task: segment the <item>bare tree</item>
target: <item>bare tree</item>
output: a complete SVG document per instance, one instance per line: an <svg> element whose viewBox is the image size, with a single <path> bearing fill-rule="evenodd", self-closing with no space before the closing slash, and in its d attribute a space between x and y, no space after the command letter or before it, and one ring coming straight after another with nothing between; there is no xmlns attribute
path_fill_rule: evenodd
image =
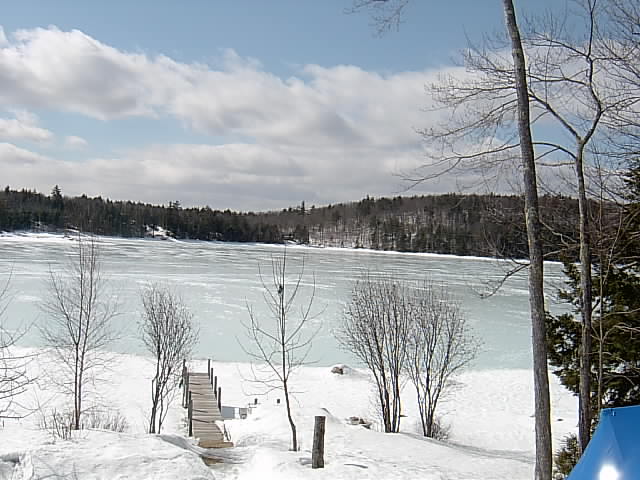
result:
<svg viewBox="0 0 640 480"><path fill-rule="evenodd" d="M638 114L638 106L640 102L640 6L636 0L603 0L605 4L605 23L608 27L599 39L604 47L603 55L611 59L611 65L606 72L617 81L611 86L624 103L623 107L614 112L613 119L607 118L607 122L612 131L612 138L608 145L624 163L633 158L637 158L640 151L640 120Z"/></svg>
<svg viewBox="0 0 640 480"><path fill-rule="evenodd" d="M541 239L536 170L533 142L531 134L531 123L527 85L525 58L512 0L503 0L506 26L511 40L511 49L514 65L514 76L517 99L518 129L523 171L523 181L525 193L525 217L528 239L530 265L529 272L529 292L532 323L532 340L534 379L536 450L535 479L540 480L551 480L552 470L552 452L550 418L550 406L545 326L543 250Z"/></svg>
<svg viewBox="0 0 640 480"><path fill-rule="evenodd" d="M443 286L437 287L425 280L422 285L410 287L407 291L411 307L412 319L408 342L407 371L416 391L419 412L424 437L434 437L436 424L435 414L439 402L451 387L451 379L474 359L478 349L478 345L471 335L464 315L458 302L451 297Z"/></svg>
<svg viewBox="0 0 640 480"><path fill-rule="evenodd" d="M552 472L552 457L547 355L545 340L545 311L544 307L542 234L538 200L538 185L535 150L531 130L532 122L524 47L512 0L503 0L507 40L500 50L487 51L470 49L465 54L466 75L462 78L445 78L431 89L434 97L448 114L448 121L442 123L442 128L425 129L422 133L430 148L431 163L408 178L414 185L444 174L480 172L482 182L486 181L487 173L493 169L494 179L501 180L500 167L506 165L519 165L522 171L529 256L529 294L531 317L535 404L536 446L536 458L535 475L537 480L550 480ZM355 7L390 5L391 25L396 24L408 0L355 0ZM510 54L511 60L500 54L506 50Z"/></svg>
<svg viewBox="0 0 640 480"><path fill-rule="evenodd" d="M398 432L400 427L401 411L401 393L407 358L407 343L410 337L414 313L404 285L391 278L374 278L368 273L357 280L353 287L351 299L347 305L342 325L337 332L338 340L345 349L353 353L370 371L373 376L378 396L378 403L384 431L388 433Z"/></svg>
<svg viewBox="0 0 640 480"><path fill-rule="evenodd" d="M574 180L565 186L574 189L579 208L578 241L580 268L582 332L580 346L579 443L582 451L589 442L592 418L590 391L592 360L591 336L593 303L592 292L592 243L590 184L602 187L603 171L615 169L614 159L622 152L628 154L622 133L637 133L632 118L636 118L637 89L632 72L637 64L638 49L632 35L625 40L623 34L631 29L617 29L624 33L616 35L610 11L621 13L620 9L634 4L621 0L577 0L569 3L575 24L560 15L543 16L530 21L518 41L520 49L527 52L527 66L524 81L532 114L528 124L537 126L533 143L538 167L572 167ZM466 65L483 79L465 83L448 83L436 89L449 107L460 107L468 103L486 102L490 113L444 131L431 138L449 141L466 133L470 125L485 137L498 137L490 151L498 159L522 144L522 136L516 141L507 135L516 107L511 91L513 78L517 79L518 62L511 64L498 53L500 46L495 44L489 50L473 49L465 56ZM597 160L597 154L609 157L605 166ZM523 111L518 98L517 111ZM449 157L449 160L459 161L461 157Z"/></svg>
<svg viewBox="0 0 640 480"><path fill-rule="evenodd" d="M527 44L531 53L529 64L529 96L539 111L539 118L549 117L573 139L573 145L566 146L555 141L539 142L544 153L568 158L574 165L579 209L579 255L580 263L582 332L581 341L579 413L579 444L583 452L590 438L591 424L591 364L592 266L587 188L585 177L588 145L595 137L608 110L617 110L618 99L608 99L606 82L598 79L608 60L599 55L597 46L598 0L584 0L579 3L585 21L584 36L577 38L569 33L562 24L551 19L541 22L540 27L531 29L527 36Z"/></svg>
<svg viewBox="0 0 640 480"><path fill-rule="evenodd" d="M72 429L81 429L81 417L85 409L84 401L88 393L86 387L87 382L107 366L108 356L105 349L116 337L112 322L117 313L118 304L115 298L106 288L106 283L102 273L98 241L94 236L86 237L79 234L63 274L50 271L48 296L41 307L46 316L40 328L43 340L53 355L59 370L59 378L53 379L64 393L70 395L73 400L73 420Z"/></svg>
<svg viewBox="0 0 640 480"><path fill-rule="evenodd" d="M555 132L550 134L542 127L535 133L538 164L571 165L574 171L574 186L579 208L578 236L581 292L580 307L582 322L580 358L579 437L580 450L585 449L590 437L592 419L591 404L591 380L592 358L591 337L593 304L592 291L592 271L591 206L589 182L603 191L603 180L610 179L611 175L602 173L615 168L613 161L620 147L610 148L623 137L615 129L627 115L637 99L632 89L625 85L624 69L617 66L611 45L616 45L615 52L622 53L628 59L638 57L629 56L629 51L616 39L610 16L615 6L634 2L599 0L577 0L571 3L573 18L579 19L578 27L571 30L565 18L549 15L528 23L523 40L528 55L528 94L536 118L530 123L550 122L567 135L561 141ZM480 70L491 71L495 81L505 72L482 55L477 55L475 64ZM604 166L598 159L597 154L608 157ZM617 141L606 142L613 136Z"/></svg>
<svg viewBox="0 0 640 480"><path fill-rule="evenodd" d="M193 321L193 317L181 298L168 287L154 284L144 289L141 294L143 309L141 324L142 339L149 353L153 354L155 365L155 372L151 384L151 399L152 403L149 422L149 433L160 433L171 402L177 392L180 379L180 370L183 360L190 357L198 337L198 331Z"/></svg>
<svg viewBox="0 0 640 480"><path fill-rule="evenodd" d="M27 369L29 362L33 359L33 355L17 353L15 349L17 340L23 335L24 331L13 331L5 327L3 320L7 305L7 297L10 281L10 277L0 289L0 418L19 418L24 416L24 410L16 402L16 398L27 391L27 387L35 380L28 375Z"/></svg>
<svg viewBox="0 0 640 480"><path fill-rule="evenodd" d="M353 0L353 5L351 9L347 9L347 13L351 13L365 8L369 8L373 11L372 18L373 22L379 36L392 29L399 29L404 12L411 0Z"/></svg>
<svg viewBox="0 0 640 480"><path fill-rule="evenodd" d="M243 322L249 343L242 346L245 352L264 367L264 371L256 371L254 380L264 386L269 391L276 389L282 390L284 394L287 417L291 430L292 450L296 452L299 448L296 426L292 414L292 393L291 376L297 369L305 364L313 341L319 330L310 324L318 315L311 312L315 294L315 279L310 286L311 290L308 299L298 305L303 286L304 258L299 273L293 279L289 278L287 272L288 255L285 247L281 257L272 257L271 268L271 282L266 282L260 271L260 279L264 290L263 297L269 312L269 319L261 319L248 303L249 322Z"/></svg>

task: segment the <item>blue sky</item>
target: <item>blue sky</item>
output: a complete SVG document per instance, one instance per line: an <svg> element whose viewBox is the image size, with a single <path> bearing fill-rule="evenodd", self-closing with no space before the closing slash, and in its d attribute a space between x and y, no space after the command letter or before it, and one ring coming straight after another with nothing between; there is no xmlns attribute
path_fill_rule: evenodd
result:
<svg viewBox="0 0 640 480"><path fill-rule="evenodd" d="M406 186L395 174L423 164L424 150L415 131L439 120L423 110L431 106L423 88L444 73L458 72L452 61L468 41L503 28L500 0L411 1L407 8L402 26L381 37L376 35L369 10L346 15L352 0L192 1L27 1L6 3L1 21L4 35L0 36L0 164L2 184L48 192L57 183L67 195L83 194L160 203L179 200L185 205L209 205L214 208L263 210L298 204L323 204L398 193ZM445 178L419 188L416 193L460 190L459 178ZM551 1L519 1L523 8L552 5Z"/></svg>

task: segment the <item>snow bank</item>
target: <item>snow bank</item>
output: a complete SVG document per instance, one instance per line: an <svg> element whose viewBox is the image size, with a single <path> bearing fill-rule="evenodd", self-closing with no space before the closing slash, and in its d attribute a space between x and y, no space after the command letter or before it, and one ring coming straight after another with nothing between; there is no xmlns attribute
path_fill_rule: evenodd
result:
<svg viewBox="0 0 640 480"><path fill-rule="evenodd" d="M46 442L20 453L0 455L0 478L30 480L50 478L79 479L143 479L172 480L178 478L201 480L208 480L214 478L212 471L204 464L196 454L166 442L160 436L139 434L125 434L102 431L81 431L75 439L67 441Z"/></svg>
<svg viewBox="0 0 640 480"><path fill-rule="evenodd" d="M236 447L215 453L224 462L207 467L199 456L203 452L185 437L185 412L176 401L170 410L163 435L144 435L150 394L151 362L142 356L115 355L106 383L97 384L91 402L117 410L127 419L128 431L120 434L102 431L84 431L71 441L56 440L38 428L38 413L20 421L6 421L0 432L0 479L31 480L50 478L107 479L121 478L150 479L178 478L187 479L221 478L240 479L295 479L309 477L320 479L505 479L529 479L533 477L534 436L532 377L530 370L499 370L469 371L457 378L457 387L441 406L443 421L451 427L450 443L446 444L422 438L418 433L415 401L408 385L405 391L405 416L401 434L386 434L347 423L347 419L354 415L377 424L372 388L366 372L346 367L344 376L331 373L331 367L304 367L291 379L295 394L293 410L299 433L300 452L289 452L290 436L281 394L275 391L261 396L260 385L253 382L252 369L247 363L212 363L221 386L223 405L246 408L255 402L247 419L227 420L226 426ZM554 381L552 388L553 424L555 440L576 428L575 399ZM326 415L325 469L313 471L310 466L314 415ZM24 405L43 403L42 410L60 403L60 398L49 396L41 384L20 400ZM206 360L194 362L193 369L206 371Z"/></svg>

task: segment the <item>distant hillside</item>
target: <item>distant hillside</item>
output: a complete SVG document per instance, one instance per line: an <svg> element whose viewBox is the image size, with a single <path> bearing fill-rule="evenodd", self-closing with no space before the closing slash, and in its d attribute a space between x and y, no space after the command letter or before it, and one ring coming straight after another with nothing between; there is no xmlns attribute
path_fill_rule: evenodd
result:
<svg viewBox="0 0 640 480"><path fill-rule="evenodd" d="M305 204L275 213L264 213L260 216L265 222L276 225L293 239L313 245L364 248L409 252L426 252L448 254L519 258L528 257L527 241L523 210L523 200L520 196L443 194L422 196L383 198L366 198L360 201L317 208L306 208ZM545 243L551 258L557 258L558 236L562 235L565 240L574 237L579 207L574 199L561 196L545 196L540 199L542 214L546 226ZM570 257L575 252L566 252Z"/></svg>
<svg viewBox="0 0 640 480"><path fill-rule="evenodd" d="M56 185L49 196L29 190L13 190L7 187L0 192L0 230L53 230L73 228L98 234L128 237L141 237L161 228L176 238L244 242L280 243L290 241L320 246L357 247L386 250L484 256L527 257L527 246L523 214L523 202L520 196L450 194L386 198L366 198L357 202L307 208L304 204L275 212L249 213L214 210L210 208L183 208L178 201L161 206L129 201L114 201L97 197L66 197ZM541 209L547 233L545 241L549 252L557 251L558 235L573 238L577 219L577 204L575 200L560 196L541 197Z"/></svg>

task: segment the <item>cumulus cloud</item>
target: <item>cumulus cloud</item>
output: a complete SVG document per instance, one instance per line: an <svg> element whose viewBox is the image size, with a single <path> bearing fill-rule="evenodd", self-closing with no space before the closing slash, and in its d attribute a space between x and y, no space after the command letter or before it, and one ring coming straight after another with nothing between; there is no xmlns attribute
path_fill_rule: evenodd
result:
<svg viewBox="0 0 640 480"><path fill-rule="evenodd" d="M41 165L47 161L47 158L41 155L5 142L0 142L0 158L4 164L10 168L14 166L21 168L37 165Z"/></svg>
<svg viewBox="0 0 640 480"><path fill-rule="evenodd" d="M124 115L148 114L152 110L146 98L147 82L140 82L153 66L144 55L122 53L78 31L64 32L52 27L48 29L18 30L11 37L9 43L0 48L0 101L4 103L19 103L35 107L47 107L76 112L103 119Z"/></svg>
<svg viewBox="0 0 640 480"><path fill-rule="evenodd" d="M45 178L45 189L56 183L69 182L66 192L163 202L179 199L185 204L255 209L280 207L305 200L309 203L326 203L358 199L365 195L385 195L397 193L407 186L392 174L413 169L424 162L424 148L414 130L438 124L441 114L423 110L430 105L423 88L448 70L389 73L370 72L353 65L332 66L306 65L287 79L266 71L257 60L242 58L230 49L218 65L178 62L166 56L119 50L76 30L62 31L54 27L15 31L4 44L0 41L0 106L9 104L71 112L109 121L132 116L175 118L187 127L217 139L235 138L223 145L155 145L129 149L115 158L87 159L80 165L43 157L38 160L46 173L38 174L14 167L9 173L19 185L26 178ZM449 191L457 189L455 179L445 179L432 190ZM66 137L66 146L82 147L87 143L77 137Z"/></svg>
<svg viewBox="0 0 640 480"><path fill-rule="evenodd" d="M13 110L14 118L0 118L0 139L7 140L25 140L37 142L45 142L50 140L54 137L52 132L38 126L38 120L37 116L24 110Z"/></svg>
<svg viewBox="0 0 640 480"><path fill-rule="evenodd" d="M363 189L371 195L386 195L400 191L403 187L402 182L391 175L397 166L394 162L385 163L376 148L355 150L346 147L325 152L321 155L312 147L287 146L269 146L238 143L221 145L190 144L156 145L129 151L118 157L92 158L80 162L39 155L8 144L0 144L0 163L3 173L3 183L47 191L55 184L60 184L66 194L75 195L85 193L90 196L99 195L120 199L132 199L164 204L172 200L179 200L185 205L209 205L214 208L229 208L247 210L277 209L305 201L309 204L324 204L357 199L363 195ZM455 184L444 182L437 186L435 191L445 192L455 189ZM366 168L370 164L381 164L375 168ZM412 161L410 154L403 160Z"/></svg>
<svg viewBox="0 0 640 480"><path fill-rule="evenodd" d="M424 126L425 118L422 108L426 106L424 85L435 79L439 72L410 72L385 75L350 66L325 67L309 65L301 69L298 76L284 79L263 70L259 62L240 58L234 51L227 51L220 67L216 69L208 65L179 63L163 55L154 56L117 50L77 30L67 32L52 27L15 31L9 43L0 46L0 103L17 102L21 104L75 112L101 119L110 119L125 116L142 116L173 115L202 132L217 135L234 132L267 142L297 144L353 143L382 145L417 141L412 127Z"/></svg>
<svg viewBox="0 0 640 480"><path fill-rule="evenodd" d="M83 138L78 136L72 136L74 135L65 137L65 146L70 149L82 149L88 146L88 142Z"/></svg>

